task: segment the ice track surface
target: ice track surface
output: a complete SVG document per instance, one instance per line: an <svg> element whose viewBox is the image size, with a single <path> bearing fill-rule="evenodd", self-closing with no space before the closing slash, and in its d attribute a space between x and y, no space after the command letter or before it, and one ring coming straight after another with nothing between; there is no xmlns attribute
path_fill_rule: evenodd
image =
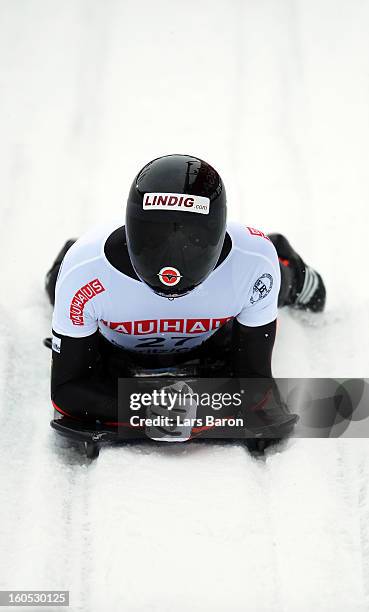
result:
<svg viewBox="0 0 369 612"><path fill-rule="evenodd" d="M41 338L49 333L51 311L43 294L43 275L64 240L107 218L123 214L123 203L135 171L149 159L170 152L188 152L204 157L222 171L228 190L231 217L266 231L284 231L295 246L326 278L329 299L323 316L281 314L273 368L277 376L368 376L369 290L366 275L369 188L367 179L369 128L367 75L369 66L369 5L358 0L164 1L152 2L4 0L0 8L1 165L0 198L1 213L0 378L0 589L70 589L72 611L148 611L363 612L369 609L369 467L367 439L294 440L268 453L264 461L251 458L241 446L191 444L165 449L146 446L105 449L93 465L65 446L49 428L49 352L41 346Z"/></svg>

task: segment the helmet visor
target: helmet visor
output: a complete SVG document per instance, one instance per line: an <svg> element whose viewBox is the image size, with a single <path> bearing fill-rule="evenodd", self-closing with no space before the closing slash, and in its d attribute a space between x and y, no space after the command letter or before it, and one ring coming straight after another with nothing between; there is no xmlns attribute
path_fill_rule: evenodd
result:
<svg viewBox="0 0 369 612"><path fill-rule="evenodd" d="M152 213L147 213L147 218L143 219L132 216L127 223L129 239L128 246L132 263L139 277L157 293L173 297L184 295L203 282L215 267L219 257L224 240L225 230L225 219L213 219L199 220L197 214L185 213L186 219L174 212L162 216L160 210ZM225 211L219 211L220 215L225 217Z"/></svg>

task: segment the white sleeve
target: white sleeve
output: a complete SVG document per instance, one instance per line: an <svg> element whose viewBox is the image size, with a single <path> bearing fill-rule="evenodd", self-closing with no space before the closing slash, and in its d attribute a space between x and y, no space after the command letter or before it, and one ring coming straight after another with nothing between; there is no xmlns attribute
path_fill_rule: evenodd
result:
<svg viewBox="0 0 369 612"><path fill-rule="evenodd" d="M280 268L277 254L274 249L270 257L262 257L258 266L248 291L247 296L242 309L237 316L238 322L246 326L255 327L265 325L277 319L278 298L280 287Z"/></svg>
<svg viewBox="0 0 369 612"><path fill-rule="evenodd" d="M72 337L85 337L94 333L98 327L98 318L95 312L94 303L94 298L105 290L103 285L93 270L89 270L84 266L80 266L67 270L68 267L65 261L56 285L55 302L52 324L54 331L60 334Z"/></svg>

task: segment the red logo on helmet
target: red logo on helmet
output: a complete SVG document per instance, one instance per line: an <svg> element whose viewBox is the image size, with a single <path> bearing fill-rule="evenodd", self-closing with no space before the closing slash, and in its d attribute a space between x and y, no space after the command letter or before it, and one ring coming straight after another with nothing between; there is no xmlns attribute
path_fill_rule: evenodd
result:
<svg viewBox="0 0 369 612"><path fill-rule="evenodd" d="M176 268L168 266L169 267L166 267L162 268L158 274L160 280L164 285L169 286L173 286L179 283L179 282L182 277L180 273Z"/></svg>

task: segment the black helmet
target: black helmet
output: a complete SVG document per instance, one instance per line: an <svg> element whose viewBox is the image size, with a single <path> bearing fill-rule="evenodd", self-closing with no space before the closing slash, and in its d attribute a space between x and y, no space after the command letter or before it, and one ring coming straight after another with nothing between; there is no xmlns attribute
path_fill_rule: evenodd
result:
<svg viewBox="0 0 369 612"><path fill-rule="evenodd" d="M168 297L178 297L188 293L205 280L215 267L221 253L226 231L226 194L222 180L217 172L210 165L198 158L187 155L169 155L152 160L139 172L131 187L127 204L126 221L127 246L132 264L139 278L158 294Z"/></svg>

